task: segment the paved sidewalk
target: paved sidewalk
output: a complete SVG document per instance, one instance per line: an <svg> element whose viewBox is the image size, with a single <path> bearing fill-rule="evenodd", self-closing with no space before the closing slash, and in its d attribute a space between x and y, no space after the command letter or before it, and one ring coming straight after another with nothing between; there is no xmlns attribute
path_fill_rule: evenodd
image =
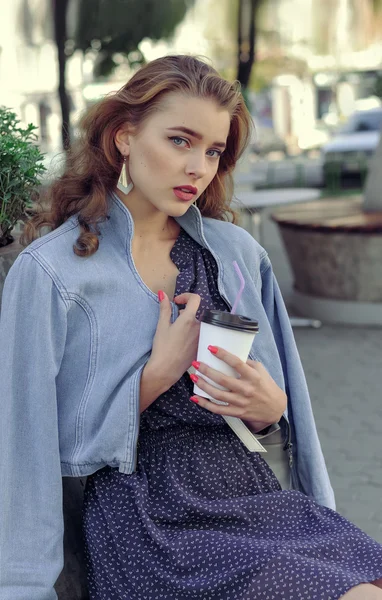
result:
<svg viewBox="0 0 382 600"><path fill-rule="evenodd" d="M337 501L337 510L382 544L382 328L324 325L320 330L295 328L295 336L305 370L320 438ZM265 219L263 244L268 251L283 293L287 302L292 290L292 276L275 224Z"/></svg>

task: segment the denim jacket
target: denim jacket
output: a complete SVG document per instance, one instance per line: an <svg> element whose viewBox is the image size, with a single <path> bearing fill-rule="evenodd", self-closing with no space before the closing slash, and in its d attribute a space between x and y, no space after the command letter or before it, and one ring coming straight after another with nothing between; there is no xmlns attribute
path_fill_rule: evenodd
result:
<svg viewBox="0 0 382 600"><path fill-rule="evenodd" d="M63 566L62 476L86 476L109 464L127 475L135 470L139 424L139 393L141 373L149 357L159 314L159 299L142 281L132 259L133 222L130 213L116 195L111 194L108 217L100 226L100 249L90 257L78 257L72 250L79 233L78 217L72 217L57 229L30 244L19 256L9 273L4 286L0 327L0 425L1 429L0 446L0 600L55 600L56 594L53 587ZM231 262L237 261L247 283L237 312L258 320L260 332L255 338L250 357L261 362L288 397L288 408L285 415L289 421L293 447L292 483L294 487L324 505L334 508L334 498L317 434L304 375L287 313L266 252L245 230L230 223L202 217L196 206L191 206L185 215L177 219L188 234L213 254L218 266L218 284L221 295L229 305L233 304L239 283ZM172 304L172 320L176 319L179 310Z"/></svg>

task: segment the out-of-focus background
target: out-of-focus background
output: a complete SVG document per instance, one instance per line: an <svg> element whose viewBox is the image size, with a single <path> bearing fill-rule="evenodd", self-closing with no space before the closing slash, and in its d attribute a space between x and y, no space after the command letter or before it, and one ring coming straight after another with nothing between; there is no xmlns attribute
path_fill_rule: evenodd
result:
<svg viewBox="0 0 382 600"><path fill-rule="evenodd" d="M292 318L296 338L306 372L319 432L338 503L338 510L382 543L382 411L381 392L382 328L382 0L0 0L0 103L14 111L24 126L30 122L37 126L37 142L47 171L41 174L42 192L60 170L66 149L75 138L77 121L82 112L105 94L118 89L142 63L169 53L191 53L207 57L226 78L240 81L255 127L250 146L237 168L235 196L240 222L268 251ZM12 241L0 249L0 279L20 250L17 239L23 218L12 231ZM0 180L4 175L4 159L0 155Z"/></svg>
<svg viewBox="0 0 382 600"><path fill-rule="evenodd" d="M105 94L123 85L139 64L169 53L192 53L208 57L225 77L241 80L256 127L250 159L254 169L264 173L268 184L297 183L303 175L305 183L320 185L327 183L321 171L330 158L338 158L352 146L351 160L345 166L350 179L357 179L356 161L371 155L376 146L382 121L382 72L381 68L382 4L379 0L171 0L161 2L130 0L0 0L0 103L15 108L25 122L33 121L39 128L40 146L46 154L47 162L62 149L61 128L63 118L69 135L75 136L77 118L83 110ZM239 4L241 8L241 24L238 20Z"/></svg>

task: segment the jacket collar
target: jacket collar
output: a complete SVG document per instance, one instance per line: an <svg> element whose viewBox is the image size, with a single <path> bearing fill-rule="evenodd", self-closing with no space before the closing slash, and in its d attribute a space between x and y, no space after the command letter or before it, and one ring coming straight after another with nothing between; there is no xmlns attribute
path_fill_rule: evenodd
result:
<svg viewBox="0 0 382 600"><path fill-rule="evenodd" d="M130 212L114 191L109 194L109 208L107 220L107 226L125 247L126 251L129 251L130 243L134 233L134 222ZM204 235L203 226L203 219L199 209L195 205L191 205L185 214L180 217L174 218L184 230L196 241L204 247L209 247Z"/></svg>

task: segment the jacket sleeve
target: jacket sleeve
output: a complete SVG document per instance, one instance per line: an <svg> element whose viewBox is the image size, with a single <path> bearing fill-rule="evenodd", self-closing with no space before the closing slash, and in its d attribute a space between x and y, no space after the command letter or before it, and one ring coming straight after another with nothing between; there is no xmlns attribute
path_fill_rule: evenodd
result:
<svg viewBox="0 0 382 600"><path fill-rule="evenodd" d="M1 517L0 540L0 600L56 600L54 585L63 566L63 540L62 485L60 462L55 378L59 370L66 340L66 304L49 275L29 253L22 253L12 267L4 285L0 325L0 375L1 389L0 416L0 513Z"/></svg>
<svg viewBox="0 0 382 600"><path fill-rule="evenodd" d="M292 430L294 441L293 456L296 467L294 473L299 479L296 486L320 503L335 510L335 501L317 432L305 376L287 311L269 259L267 255L263 257L261 267L262 289L262 302L275 339L282 366L288 400L288 417ZM314 465L314 473L311 466Z"/></svg>

